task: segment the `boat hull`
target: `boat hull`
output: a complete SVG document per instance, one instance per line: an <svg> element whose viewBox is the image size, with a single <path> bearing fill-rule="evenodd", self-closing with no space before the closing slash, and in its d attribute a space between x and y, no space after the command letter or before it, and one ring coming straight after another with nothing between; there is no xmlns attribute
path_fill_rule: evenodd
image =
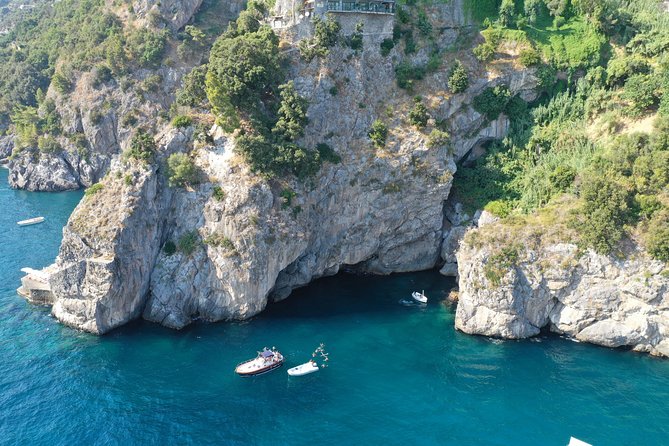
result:
<svg viewBox="0 0 669 446"><path fill-rule="evenodd" d="M313 373L319 370L319 367L311 364L312 363L307 363L288 369L287 373L291 376L301 376Z"/></svg>
<svg viewBox="0 0 669 446"><path fill-rule="evenodd" d="M282 366L285 360L278 361L273 363L266 366L261 366L257 367L249 366L254 360L248 361L237 366L234 372L243 377L255 376L263 374L273 370Z"/></svg>
<svg viewBox="0 0 669 446"><path fill-rule="evenodd" d="M25 226L37 224L44 222L45 219L42 217L37 217L39 218L36 218L20 221L16 223L20 226Z"/></svg>
<svg viewBox="0 0 669 446"><path fill-rule="evenodd" d="M428 300L426 296L425 295L420 293L415 292L413 293L412 294L412 298L416 301L422 303L427 303Z"/></svg>

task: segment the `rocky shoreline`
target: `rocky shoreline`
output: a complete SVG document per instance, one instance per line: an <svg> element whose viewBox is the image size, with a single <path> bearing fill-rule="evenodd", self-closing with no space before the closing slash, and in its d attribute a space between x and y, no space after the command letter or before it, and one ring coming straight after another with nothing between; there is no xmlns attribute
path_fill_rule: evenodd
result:
<svg viewBox="0 0 669 446"><path fill-rule="evenodd" d="M292 178L269 179L253 173L234 150L233 137L214 125L210 133L213 144L194 140L194 128L176 129L168 125L157 128L158 149L153 163L132 162L118 155L128 145L129 133L113 110L95 120L68 111L71 104L61 104L61 113L74 131L85 133L93 152L82 157L75 149L34 159L27 153L10 160L10 184L29 190L64 190L99 184L80 202L63 231L63 241L55 264L48 268L48 293L31 296L30 288L24 290L29 299L52 305L52 314L64 324L101 335L139 316L179 330L195 320L215 321L248 319L264 309L269 301L286 298L292 290L345 268L376 274L425 270L440 265L442 274L458 277L460 289L455 327L467 333L514 339L534 336L544 329L608 347L625 346L655 355L669 356L669 281L662 263L650 260L637 246L629 247L627 261L581 251L573 244L548 240L536 245L519 236L511 236L514 248L500 253L504 243L480 235L504 230L504 224L485 211L470 218L448 199L457 163L475 158L482 143L507 136L510 121L502 114L492 121L472 107L473 99L488 87L505 84L512 94L529 101L537 97L536 68L518 68L513 50L492 71L484 70L470 54L464 61L472 74L467 92L454 94L443 91L449 75L446 66L429 77L411 94L397 88L392 57L402 57L396 48L386 57L380 53L381 42L392 30L392 16L364 18L364 51L341 47L322 60L306 62L288 50L290 74L298 93L309 101L309 124L298 144L312 148L325 141L342 161L326 163L315 177L304 183ZM167 158L176 152L190 155L202 181L182 188L169 187L164 171ZM447 30L441 45L455 45L460 29L467 28L460 1L434 11L434 20ZM426 129L418 129L404 119L419 92L432 113ZM372 146L368 133L373 122L382 116L391 130L385 147ZM163 73L165 94L172 95L184 71L165 67ZM450 128L450 142L435 147L429 143L429 132L439 124ZM138 97L124 95L117 100L123 110L137 106ZM420 50L410 62L426 62L430 54ZM357 22L342 20L343 33L352 32ZM102 103L104 94L87 91L79 99L94 95L96 103ZM8 141L0 140L0 156L7 151ZM286 31L286 46L297 44ZM179 14L174 20L185 23L187 19Z"/></svg>

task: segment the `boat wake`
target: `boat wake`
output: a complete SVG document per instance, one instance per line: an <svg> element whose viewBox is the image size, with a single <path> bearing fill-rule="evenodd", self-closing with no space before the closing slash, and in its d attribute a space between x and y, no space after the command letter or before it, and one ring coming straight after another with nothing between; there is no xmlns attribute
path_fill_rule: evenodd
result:
<svg viewBox="0 0 669 446"><path fill-rule="evenodd" d="M398 303L404 306L410 307L414 307L423 308L427 307L427 303L422 303L417 301L413 299L405 298L403 298L398 301Z"/></svg>

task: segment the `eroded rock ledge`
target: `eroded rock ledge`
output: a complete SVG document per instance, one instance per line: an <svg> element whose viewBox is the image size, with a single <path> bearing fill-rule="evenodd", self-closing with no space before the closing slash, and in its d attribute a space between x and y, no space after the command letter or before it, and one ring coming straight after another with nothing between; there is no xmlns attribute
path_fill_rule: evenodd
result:
<svg viewBox="0 0 669 446"><path fill-rule="evenodd" d="M581 253L575 245L548 238L545 243L538 243L530 237L531 230L520 235L504 227L504 223L496 223L471 231L465 238L457 254L460 292L456 316L456 328L467 333L511 339L527 338L536 335L544 328L583 341L609 347L625 347L659 356L669 356L669 275L664 262L654 261L635 244L626 245L624 259L600 255L590 250ZM533 235L540 239L546 235L537 232Z"/></svg>

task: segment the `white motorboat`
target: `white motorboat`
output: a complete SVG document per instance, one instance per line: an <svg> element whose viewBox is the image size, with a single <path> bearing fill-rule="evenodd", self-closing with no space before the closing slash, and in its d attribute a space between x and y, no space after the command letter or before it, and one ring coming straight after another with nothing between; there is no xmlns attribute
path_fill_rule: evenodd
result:
<svg viewBox="0 0 669 446"><path fill-rule="evenodd" d="M236 373L242 376L253 376L268 372L283 365L284 359L283 355L273 347L272 351L264 347L263 351L259 352L257 357L241 363L234 369Z"/></svg>
<svg viewBox="0 0 669 446"><path fill-rule="evenodd" d="M42 222L46 219L43 217L36 217L30 219L19 221L16 223L20 226L24 226L37 224Z"/></svg>
<svg viewBox="0 0 669 446"><path fill-rule="evenodd" d="M329 361L329 354L325 350L325 346L322 342L315 350L312 354L312 358L315 358L319 357L323 362L319 365L316 359L312 359L307 362L292 368L287 371L290 376L301 376L309 374L317 371L321 368L327 368L327 361Z"/></svg>
<svg viewBox="0 0 669 446"><path fill-rule="evenodd" d="M301 376L316 372L320 369L314 360L310 360L309 362L302 364L292 368L288 369L287 373L291 376Z"/></svg>
<svg viewBox="0 0 669 446"><path fill-rule="evenodd" d="M415 290L412 294L412 298L417 301L421 303L427 303L428 299L425 295L424 290L420 293L419 293L416 291Z"/></svg>
<svg viewBox="0 0 669 446"><path fill-rule="evenodd" d="M570 437L570 441L568 445L569 446L592 446L592 445L581 440L577 439L574 437Z"/></svg>

